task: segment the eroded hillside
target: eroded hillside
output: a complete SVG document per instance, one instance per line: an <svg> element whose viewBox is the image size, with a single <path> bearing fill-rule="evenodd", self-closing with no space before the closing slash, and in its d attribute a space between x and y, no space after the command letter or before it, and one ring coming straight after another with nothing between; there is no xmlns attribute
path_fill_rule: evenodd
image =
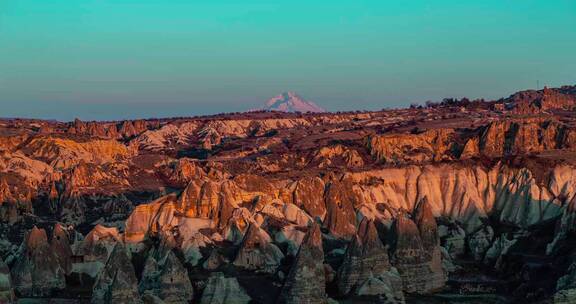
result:
<svg viewBox="0 0 576 304"><path fill-rule="evenodd" d="M460 303L464 301L504 302L546 300L564 304L576 301L574 222L576 218L576 94L573 86L522 92L497 102L444 104L427 107L370 112L308 113L253 112L199 117L108 122L59 122L38 120L8 119L0 120L0 303L17 298L65 298L97 303L326 303L335 301L396 303L428 301Z"/></svg>

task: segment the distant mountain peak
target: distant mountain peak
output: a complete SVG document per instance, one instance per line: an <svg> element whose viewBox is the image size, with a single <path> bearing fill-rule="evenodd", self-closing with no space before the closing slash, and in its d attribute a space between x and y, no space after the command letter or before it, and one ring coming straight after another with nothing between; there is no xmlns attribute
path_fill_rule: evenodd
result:
<svg viewBox="0 0 576 304"><path fill-rule="evenodd" d="M263 110L273 111L290 112L327 112L323 108L310 101L305 100L294 92L285 92L268 100L264 106Z"/></svg>

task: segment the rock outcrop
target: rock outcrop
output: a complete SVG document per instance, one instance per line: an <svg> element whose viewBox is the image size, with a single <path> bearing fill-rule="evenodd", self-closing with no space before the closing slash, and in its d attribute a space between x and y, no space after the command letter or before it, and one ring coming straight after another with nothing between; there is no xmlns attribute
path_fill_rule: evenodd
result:
<svg viewBox="0 0 576 304"><path fill-rule="evenodd" d="M421 211L415 213L419 225L417 225L405 215L399 215L394 222L392 232L392 263L398 270L402 279L404 290L409 293L428 293L442 287L445 282L443 271L440 258L435 252L433 244L439 239L432 234L432 224L427 217L426 207L420 209ZM425 235L425 242L421 237ZM418 228L422 227L422 232Z"/></svg>
<svg viewBox="0 0 576 304"><path fill-rule="evenodd" d="M575 144L576 134L565 125L553 120L545 120L538 118L533 119L524 119L492 122L486 127L480 136L478 143L478 148L481 154L492 156L500 156L515 155L546 151L561 148L565 148L572 149Z"/></svg>
<svg viewBox="0 0 576 304"><path fill-rule="evenodd" d="M357 234L353 239L347 249L344 260L338 271L338 289L341 294L346 295L352 292L358 295L375 295L384 296L390 300L394 300L403 301L404 297L402 291L402 281L396 270L391 268L388 256L388 249L381 241L373 222L366 218L359 225Z"/></svg>
<svg viewBox="0 0 576 304"><path fill-rule="evenodd" d="M556 285L556 291L553 298L553 303L558 304L567 304L574 303L576 298L576 264L572 263L570 266L566 274L559 279Z"/></svg>
<svg viewBox="0 0 576 304"><path fill-rule="evenodd" d="M376 158L384 162L398 164L409 162L421 163L427 161L437 161L450 158L449 152L452 147L451 141L454 131L450 129L434 129L417 134L396 134L373 136L369 138L368 144L371 154Z"/></svg>
<svg viewBox="0 0 576 304"><path fill-rule="evenodd" d="M34 227L28 234L20 249L19 254L11 271L14 289L21 295L30 297L33 296L48 297L65 288L65 271L61 266L57 253L51 249L45 230Z"/></svg>
<svg viewBox="0 0 576 304"><path fill-rule="evenodd" d="M324 258L324 254L322 244L322 236L319 225L315 223L309 229L302 243L298 253L283 286L278 302L287 304L296 303L327 303L325 278L323 262Z"/></svg>
<svg viewBox="0 0 576 304"><path fill-rule="evenodd" d="M202 296L200 302L202 304L245 304L250 303L251 299L239 284L236 278L232 277L227 279L222 272L216 272L210 276L202 293Z"/></svg>
<svg viewBox="0 0 576 304"><path fill-rule="evenodd" d="M466 233L458 224L454 223L449 223L446 225L442 225L438 227L438 234L440 238L442 246L446 249L450 256L455 257L463 256L466 252Z"/></svg>
<svg viewBox="0 0 576 304"><path fill-rule="evenodd" d="M70 245L70 239L68 231L61 225L57 223L54 227L52 239L50 243L50 249L55 255L59 265L64 271L67 275L72 269L72 263L71 259L73 254L72 249Z"/></svg>
<svg viewBox="0 0 576 304"><path fill-rule="evenodd" d="M374 276L369 277L362 285L361 284L355 293L359 296L377 296L379 300L385 303L397 303L401 304L405 303L404 295L402 291L402 280L397 270L392 267L390 271L385 272L376 277Z"/></svg>
<svg viewBox="0 0 576 304"><path fill-rule="evenodd" d="M576 97L573 91L573 87L566 86L556 89L551 89L546 87L542 90L530 90L518 92L512 95L508 98L506 100L508 106L514 113L523 114L532 114L555 109L572 110L576 104Z"/></svg>
<svg viewBox="0 0 576 304"><path fill-rule="evenodd" d="M10 271L8 267L1 258L0 260L0 303L11 303L16 300L15 296Z"/></svg>
<svg viewBox="0 0 576 304"><path fill-rule="evenodd" d="M106 264L99 274L93 289L92 298L91 303L95 304L122 303L142 303L138 291L138 281L135 274L134 268L123 243L117 242Z"/></svg>
<svg viewBox="0 0 576 304"><path fill-rule="evenodd" d="M324 112L326 111L314 103L303 99L294 92L285 92L267 101L263 109L267 111L297 112Z"/></svg>
<svg viewBox="0 0 576 304"><path fill-rule="evenodd" d="M477 261L481 261L483 260L487 250L489 249L493 241L494 233L493 229L489 226L484 226L469 237L468 244L469 251L472 257Z"/></svg>
<svg viewBox="0 0 576 304"><path fill-rule="evenodd" d="M324 147L320 148L315 154L310 163L310 164L315 166L319 168L340 167L353 168L362 167L364 164L364 160L360 155L357 150L346 147L342 145L334 145L336 146Z"/></svg>
<svg viewBox="0 0 576 304"><path fill-rule="evenodd" d="M168 251L166 255L158 260L151 255L147 258L139 286L140 294L148 292L159 298L165 303L180 304L188 303L193 299L194 293L187 271L172 251Z"/></svg>
<svg viewBox="0 0 576 304"><path fill-rule="evenodd" d="M252 223L247 230L244 236L241 246L233 263L235 265L250 270L255 270L274 273L284 257L284 256L278 247L272 243L272 240L268 234L254 223Z"/></svg>
<svg viewBox="0 0 576 304"><path fill-rule="evenodd" d="M185 123L181 124L167 124L156 130L147 130L133 140L131 144L136 146L140 150L159 152L165 152L182 147L187 147L191 146L193 137L199 126L195 123ZM128 137L136 135L136 131L129 130L127 133Z"/></svg>
<svg viewBox="0 0 576 304"><path fill-rule="evenodd" d="M446 281L446 277L442 265L442 255L440 247L440 241L438 233L438 227L427 198L424 197L415 208L413 213L413 217L420 233L423 248L429 260L429 267L432 274L429 278L429 285L431 289L439 289L443 287Z"/></svg>
<svg viewBox="0 0 576 304"><path fill-rule="evenodd" d="M123 145L113 140L97 140L86 142L80 142L61 138L44 136L32 139L26 146L22 148L22 152L29 157L45 161L55 168L67 169L72 167L83 161L86 162L102 164L116 160L129 155L128 149Z"/></svg>
<svg viewBox="0 0 576 304"><path fill-rule="evenodd" d="M305 211L314 218L317 217L324 218L326 212L326 208L323 197L324 195L325 185L321 178L315 177L307 177L297 181L294 185L293 198L293 203Z"/></svg>
<svg viewBox="0 0 576 304"><path fill-rule="evenodd" d="M116 227L106 227L102 225L96 225L86 236L83 241L76 243L73 250L76 255L84 257L84 261L88 262L93 261L101 262L103 266L108 260L117 243L122 242L121 237Z"/></svg>
<svg viewBox="0 0 576 304"><path fill-rule="evenodd" d="M326 218L323 224L334 236L350 239L354 236L356 229L356 217L354 209L354 206L357 201L356 193L354 193L352 183L346 179L345 181L337 181L333 182L329 185L325 196L327 212Z"/></svg>

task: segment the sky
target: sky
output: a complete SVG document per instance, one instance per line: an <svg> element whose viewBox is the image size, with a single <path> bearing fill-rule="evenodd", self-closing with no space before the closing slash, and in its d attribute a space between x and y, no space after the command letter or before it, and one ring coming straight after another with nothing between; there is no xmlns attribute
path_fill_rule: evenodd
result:
<svg viewBox="0 0 576 304"><path fill-rule="evenodd" d="M350 0L315 1L303 0L276 1L200 0L0 0L0 117L24 117L69 120L76 118L106 120L133 118L184 116L240 111L257 108L268 99L285 91L293 91L329 110L371 110L406 106L411 103L448 97L499 98L523 89L576 83L576 0L494 0L472 1L452 0L370 1Z"/></svg>

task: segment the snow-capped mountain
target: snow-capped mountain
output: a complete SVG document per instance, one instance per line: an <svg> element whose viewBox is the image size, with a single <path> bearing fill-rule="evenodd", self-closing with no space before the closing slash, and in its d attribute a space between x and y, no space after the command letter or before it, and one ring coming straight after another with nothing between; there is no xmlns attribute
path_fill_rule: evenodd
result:
<svg viewBox="0 0 576 304"><path fill-rule="evenodd" d="M268 100L262 110L276 111L289 112L327 112L325 110L314 103L303 99L294 92L286 92L279 95Z"/></svg>

